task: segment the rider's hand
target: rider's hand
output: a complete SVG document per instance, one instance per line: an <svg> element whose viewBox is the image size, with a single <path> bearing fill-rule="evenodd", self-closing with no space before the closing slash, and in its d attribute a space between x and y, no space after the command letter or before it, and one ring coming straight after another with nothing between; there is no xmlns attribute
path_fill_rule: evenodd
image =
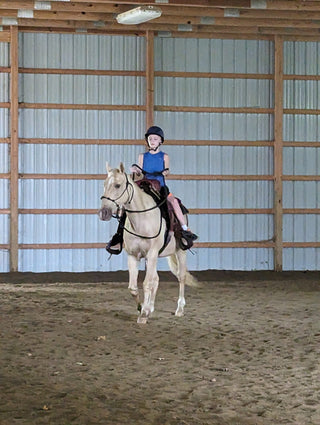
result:
<svg viewBox="0 0 320 425"><path fill-rule="evenodd" d="M130 171L133 173L137 174L137 176L140 176L141 174L141 170L136 166L134 165L130 167Z"/></svg>

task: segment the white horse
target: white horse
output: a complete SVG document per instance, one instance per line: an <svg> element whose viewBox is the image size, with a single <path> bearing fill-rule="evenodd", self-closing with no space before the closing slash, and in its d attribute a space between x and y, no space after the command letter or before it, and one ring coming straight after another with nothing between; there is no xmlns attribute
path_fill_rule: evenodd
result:
<svg viewBox="0 0 320 425"><path fill-rule="evenodd" d="M164 244L166 228L165 220L161 215L161 211L154 199L142 190L125 171L121 162L119 168L111 169L107 162L107 177L104 183L104 193L101 198L102 202L98 217L102 220L109 220L121 210L126 212L126 218L124 230L124 248L128 255L129 281L129 290L136 301L139 312L138 323L146 323L150 315L154 310L155 299L159 283L159 277L157 271L157 263L158 257L167 257L171 272L176 276L179 282L179 295L175 316L183 316L184 312L185 300L184 294L185 284L196 285L196 279L187 271L186 260L186 251L181 249L174 236L171 237L170 241L163 251L159 253ZM138 270L139 262L142 258L146 258L146 273L143 285L144 295L142 305L140 302L138 286Z"/></svg>

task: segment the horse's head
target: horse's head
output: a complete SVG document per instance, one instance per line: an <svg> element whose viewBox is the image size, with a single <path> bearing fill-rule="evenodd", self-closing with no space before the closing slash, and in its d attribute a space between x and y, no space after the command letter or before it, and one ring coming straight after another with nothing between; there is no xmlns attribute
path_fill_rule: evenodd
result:
<svg viewBox="0 0 320 425"><path fill-rule="evenodd" d="M99 217L101 220L108 221L111 219L112 215L117 213L126 203L130 198L132 192L130 191L128 177L125 172L123 163L121 162L118 168L111 169L106 162L107 176L104 183L104 192L101 198L101 208L99 211Z"/></svg>

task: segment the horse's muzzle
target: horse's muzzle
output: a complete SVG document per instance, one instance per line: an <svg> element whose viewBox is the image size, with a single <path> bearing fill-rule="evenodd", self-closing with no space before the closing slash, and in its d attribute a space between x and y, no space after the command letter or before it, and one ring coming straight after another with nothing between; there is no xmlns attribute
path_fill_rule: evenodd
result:
<svg viewBox="0 0 320 425"><path fill-rule="evenodd" d="M109 208L103 207L98 211L98 213L100 220L105 221L107 221L111 220L112 216L112 212Z"/></svg>

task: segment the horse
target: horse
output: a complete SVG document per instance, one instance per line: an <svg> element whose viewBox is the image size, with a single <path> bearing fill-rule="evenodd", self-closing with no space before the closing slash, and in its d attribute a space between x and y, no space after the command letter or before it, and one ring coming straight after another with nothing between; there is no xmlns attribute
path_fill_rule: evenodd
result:
<svg viewBox="0 0 320 425"><path fill-rule="evenodd" d="M163 249L166 230L166 223L162 215L157 201L151 196L141 189L131 176L126 173L122 161L118 168L110 168L106 162L107 176L104 182L104 192L101 198L101 207L99 211L99 218L107 222L113 217L119 217L119 212L126 212L123 246L128 256L129 282L128 288L136 303L139 314L137 322L142 324L147 322L154 310L156 294L159 286L159 277L157 271L157 265L158 257L167 257L170 269L179 282L179 294L175 316L180 317L184 315L185 299L185 285L195 286L197 281L187 270L186 251L181 249L176 238L172 235L168 245ZM138 285L139 261L144 258L146 262L146 272L143 284L143 302L140 301Z"/></svg>

